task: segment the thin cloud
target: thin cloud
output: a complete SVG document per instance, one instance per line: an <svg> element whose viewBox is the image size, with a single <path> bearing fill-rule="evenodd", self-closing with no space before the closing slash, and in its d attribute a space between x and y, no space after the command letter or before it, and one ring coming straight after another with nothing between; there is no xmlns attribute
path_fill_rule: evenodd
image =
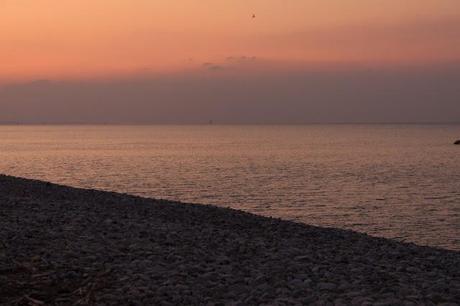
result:
<svg viewBox="0 0 460 306"><path fill-rule="evenodd" d="M314 51L319 54L337 55L352 61L360 58L382 60L388 59L403 58L407 61L426 59L430 60L447 61L460 58L460 17L454 16L450 18L414 20L398 24L385 24L381 23L348 25L318 28L302 31L269 35L261 38L260 43L268 48L275 47L279 49L296 50L302 50L307 54Z"/></svg>
<svg viewBox="0 0 460 306"><path fill-rule="evenodd" d="M220 71L225 69L225 67L221 65L216 64L208 62L204 63L202 65L206 70L211 71Z"/></svg>

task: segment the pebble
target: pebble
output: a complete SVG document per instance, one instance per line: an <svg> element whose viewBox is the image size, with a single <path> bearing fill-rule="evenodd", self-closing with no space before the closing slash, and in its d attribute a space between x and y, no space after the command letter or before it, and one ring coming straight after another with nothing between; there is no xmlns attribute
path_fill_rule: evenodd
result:
<svg viewBox="0 0 460 306"><path fill-rule="evenodd" d="M332 283L319 283L318 285L318 289L321 290L331 290L331 291L336 289L337 287L338 286Z"/></svg>
<svg viewBox="0 0 460 306"><path fill-rule="evenodd" d="M374 305L434 305L457 306L460 294L460 252L418 246L369 236L350 231L312 226L253 215L239 211L208 206L142 198L114 193L79 189L0 175L0 304L13 304L31 292L40 292L40 300L45 304L80 304L89 297L88 304L177 305Z"/></svg>

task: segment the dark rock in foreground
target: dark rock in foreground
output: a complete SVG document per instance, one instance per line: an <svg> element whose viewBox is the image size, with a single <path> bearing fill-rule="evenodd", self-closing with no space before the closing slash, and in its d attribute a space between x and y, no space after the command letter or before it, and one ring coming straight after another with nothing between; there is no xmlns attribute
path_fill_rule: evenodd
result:
<svg viewBox="0 0 460 306"><path fill-rule="evenodd" d="M36 181L0 176L0 304L93 304L175 305L222 304L236 305L275 304L288 305L307 304L330 305L428 305L460 302L460 253L371 237L349 231L322 228L262 217L228 209L155 200L114 193L77 189Z"/></svg>

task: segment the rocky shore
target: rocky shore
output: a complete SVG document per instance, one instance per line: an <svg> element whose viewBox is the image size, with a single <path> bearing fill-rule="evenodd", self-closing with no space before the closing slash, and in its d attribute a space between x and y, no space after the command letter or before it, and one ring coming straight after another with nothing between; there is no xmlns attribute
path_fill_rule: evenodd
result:
<svg viewBox="0 0 460 306"><path fill-rule="evenodd" d="M42 182L4 176L0 176L0 305L77 305L100 304L163 305L446 305L457 305L460 300L460 253L377 238L345 230L321 228L253 215L235 210L149 199L115 193L78 189Z"/></svg>

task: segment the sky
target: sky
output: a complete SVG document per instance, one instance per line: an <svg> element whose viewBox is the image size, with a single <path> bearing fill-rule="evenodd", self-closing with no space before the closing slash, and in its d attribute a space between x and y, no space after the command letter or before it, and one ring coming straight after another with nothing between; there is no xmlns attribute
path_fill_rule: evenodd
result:
<svg viewBox="0 0 460 306"><path fill-rule="evenodd" d="M386 122L456 122L460 121L460 21L460 1L456 0L283 0L173 0L163 1L141 0L0 0L0 122L49 123L198 123L210 120L227 123Z"/></svg>

